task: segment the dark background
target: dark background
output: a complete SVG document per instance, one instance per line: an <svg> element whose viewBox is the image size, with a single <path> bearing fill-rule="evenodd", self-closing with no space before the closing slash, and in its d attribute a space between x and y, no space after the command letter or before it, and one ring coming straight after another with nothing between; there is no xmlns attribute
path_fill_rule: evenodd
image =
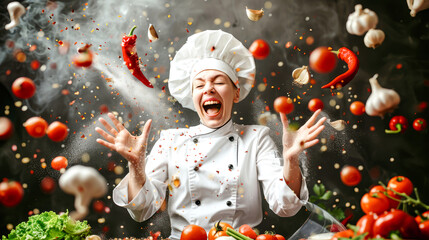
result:
<svg viewBox="0 0 429 240"><path fill-rule="evenodd" d="M232 33L247 47L256 39L261 38L270 43L271 54L266 60L256 60L257 72L255 87L246 99L235 106L233 118L236 123L257 124L259 115L271 108L275 97L286 95L296 99L295 111L288 116L292 122L302 125L311 114L307 107L308 100L316 97L322 99L325 106L323 114L333 121L340 119L347 121L346 131L337 132L328 125L321 135L323 142L307 151L307 160L302 161L310 190L315 183L322 183L336 194L327 206L340 208L353 215L352 223L362 215L359 204L361 196L373 185L380 181L386 184L391 177L401 175L410 178L419 191L422 201L429 203L429 162L427 130L419 133L410 127L404 134L388 135L384 133L392 116L404 115L410 123L417 117L428 119L428 109L417 106L429 101L429 10L419 12L415 18L411 17L405 0L399 1L309 1L224 1L59 1L55 2L37 1L21 1L27 10L18 27L6 32L3 27L10 20L5 6L11 1L2 1L0 8L0 76L1 116L8 116L14 122L14 136L0 143L0 176L26 184L24 198L18 206L10 208L0 206L0 234L8 234L7 224L17 225L34 212L52 210L58 212L73 210L74 197L63 192L58 186L53 193L45 194L40 190L40 181L50 175L57 183L61 174L50 167L50 160L61 154L69 159L69 166L80 164L97 168L109 184L108 194L100 199L110 211L99 213L91 209L87 218L95 233L106 237L147 236L150 231L161 230L165 238L169 233L169 223L166 211L159 213L144 223L135 223L125 210L114 205L111 198L112 190L119 179L123 178L127 172L125 159L94 143L98 135L94 130L104 105L121 116L129 129L138 132L141 122L150 118L154 119L151 145L157 139L160 130L173 127L184 127L199 124L197 115L175 103L169 95L167 83L170 59L191 34L198 30L219 29ZM317 83L300 87L292 85L291 72L297 67L308 64L308 54L318 46L331 46L334 50L344 46L358 53L360 68L354 80L341 90L329 91L320 87L344 71L345 63L339 62L336 70L328 74L312 74ZM348 109L354 100L365 102L370 93L369 77L379 73L379 83L384 87L394 89L401 97L401 102L397 109L383 118L352 115ZM363 37L348 34L345 28L347 18L357 3L376 12L379 19L377 27L386 33L384 44L375 49L365 48ZM136 31L138 37L137 50L144 63L145 74L154 83L155 89L149 89L132 79L120 59L120 38L135 24L139 26ZM66 123L70 129L69 137L62 143L51 142L47 137L32 139L21 125L31 116L41 116L49 122L59 120ZM309 215L305 210L290 218L277 218L265 205L261 208L268 213L258 229L273 230L286 236L292 235ZM14 79L25 75L34 80L37 86L36 95L28 100L18 100L10 91ZM79 69L71 65L71 58L84 43L93 44L92 48L96 55L93 66L87 69ZM360 166L363 179L356 187L347 187L340 180L340 169L346 165ZM255 9L264 8L265 15L258 23L247 20L245 6ZM160 40L154 43L148 43L145 30L151 22L159 32ZM278 119L269 122L274 140L280 145ZM65 56L58 53L59 41L70 42L70 50ZM19 49L26 54L27 60L19 63L14 56ZM33 60L39 61L43 67L34 70L29 66ZM266 82L266 91L259 91L256 86ZM310 45L304 40L311 35L315 42ZM21 163L24 156L32 159L28 164ZM124 168L124 173L113 171L115 166ZM36 51L29 51L32 45L37 45ZM43 161L47 163L47 168L40 167ZM284 47L290 40L291 48ZM320 150L324 144L328 151Z"/></svg>

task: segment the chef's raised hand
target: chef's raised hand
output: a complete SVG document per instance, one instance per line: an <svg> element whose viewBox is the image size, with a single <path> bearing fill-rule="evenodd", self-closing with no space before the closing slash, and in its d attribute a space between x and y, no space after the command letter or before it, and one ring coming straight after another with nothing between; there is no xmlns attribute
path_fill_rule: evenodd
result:
<svg viewBox="0 0 429 240"><path fill-rule="evenodd" d="M289 129L288 122L286 115L283 113L280 114L283 127L283 136L282 140L283 144L283 155L285 159L293 159L298 158L298 155L304 150L317 144L320 140L316 138L322 131L324 128L323 122L324 124L326 117L320 119L315 123L317 118L321 111L320 109L315 112L307 122L296 131L292 131Z"/></svg>
<svg viewBox="0 0 429 240"><path fill-rule="evenodd" d="M126 159L133 165L137 165L143 162L144 166L144 161L147 144L147 140L149 135L152 120L149 120L145 123L142 134L139 136L135 136L130 133L118 120L111 112L107 114L111 120L114 126L108 123L105 119L101 118L99 120L105 128L107 132L100 128L94 129L105 139L97 139L96 141L100 144L117 152Z"/></svg>

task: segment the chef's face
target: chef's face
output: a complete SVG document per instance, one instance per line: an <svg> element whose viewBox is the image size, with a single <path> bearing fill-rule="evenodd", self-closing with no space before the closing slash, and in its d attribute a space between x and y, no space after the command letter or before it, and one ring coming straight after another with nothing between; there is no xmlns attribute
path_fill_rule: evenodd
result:
<svg viewBox="0 0 429 240"><path fill-rule="evenodd" d="M204 70L194 77L192 86L193 102L202 123L206 126L212 128L216 128L221 126L227 122L231 117L233 103L237 103L239 99L239 90L225 73L217 70Z"/></svg>

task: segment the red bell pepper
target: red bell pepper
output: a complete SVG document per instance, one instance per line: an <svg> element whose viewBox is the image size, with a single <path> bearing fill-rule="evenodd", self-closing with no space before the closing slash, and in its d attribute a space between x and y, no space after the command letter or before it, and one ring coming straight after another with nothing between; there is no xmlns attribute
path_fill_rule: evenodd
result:
<svg viewBox="0 0 429 240"><path fill-rule="evenodd" d="M122 38L122 42L121 46L122 46L123 59L126 65L132 74L139 80L149 88L153 88L153 86L149 81L143 74L140 68L139 63L139 58L136 49L136 44L137 36L133 34L134 31L136 27L135 25L131 30L130 33Z"/></svg>
<svg viewBox="0 0 429 240"><path fill-rule="evenodd" d="M322 88L326 88L335 87L339 84L342 88L343 87L353 79L357 73L359 68L359 61L357 57L354 53L354 52L348 49L348 48L342 47L337 52L335 51L332 52L336 53L338 58L346 62L348 66L348 70L344 73L338 76L330 82L322 87Z"/></svg>
<svg viewBox="0 0 429 240"><path fill-rule="evenodd" d="M408 125L408 123L407 119L403 116L396 116L392 117L389 123L389 126L390 130L385 130L386 133L390 134L394 134L398 133L403 132L407 129Z"/></svg>
<svg viewBox="0 0 429 240"><path fill-rule="evenodd" d="M402 238L414 239L418 239L420 236L420 231L417 223L413 217L405 212L401 210L395 209L391 209L391 211L385 213L379 216L375 221L373 228L373 236L377 237L390 238L394 235L399 233Z"/></svg>

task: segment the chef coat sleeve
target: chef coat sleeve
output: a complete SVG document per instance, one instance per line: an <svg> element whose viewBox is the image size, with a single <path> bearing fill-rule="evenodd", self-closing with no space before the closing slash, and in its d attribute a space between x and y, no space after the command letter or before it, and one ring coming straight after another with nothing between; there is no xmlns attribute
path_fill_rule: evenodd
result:
<svg viewBox="0 0 429 240"><path fill-rule="evenodd" d="M278 151L275 143L269 135L269 128L263 127L259 133L258 143L257 162L258 179L262 184L264 195L272 211L282 217L294 216L308 200L308 191L305 179L303 176L299 197L293 192L285 182L283 174L283 166L279 163L283 162L281 155Z"/></svg>
<svg viewBox="0 0 429 240"><path fill-rule="evenodd" d="M165 198L167 183L166 185L167 173L168 155L169 146L167 136L169 135L164 131L162 131L159 140L154 145L150 154L146 158L146 182L132 201L128 202L128 188L129 174L117 185L113 191L113 200L117 206L126 208L132 218L136 221L140 222L149 219L161 206Z"/></svg>

